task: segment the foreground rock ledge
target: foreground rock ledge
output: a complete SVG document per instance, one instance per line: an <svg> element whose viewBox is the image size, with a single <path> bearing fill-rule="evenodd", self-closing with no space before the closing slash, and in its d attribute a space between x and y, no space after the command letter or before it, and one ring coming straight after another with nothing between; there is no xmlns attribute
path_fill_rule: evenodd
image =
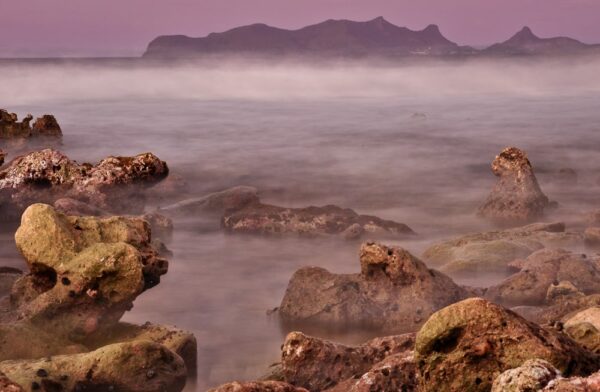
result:
<svg viewBox="0 0 600 392"><path fill-rule="evenodd" d="M526 223L541 218L549 204L548 198L542 191L533 172L533 168L525 152L515 147L507 147L498 155L492 163L492 172L499 178L488 197L478 211L479 215L497 223L504 224Z"/></svg>
<svg viewBox="0 0 600 392"><path fill-rule="evenodd" d="M278 312L283 321L294 324L320 324L327 327L348 328L373 328L384 331L399 333L416 331L423 322L434 312L443 307L468 297L469 293L443 274L427 268L425 264L402 248L394 248L374 243L366 243L361 247L360 254L361 273L357 274L338 275L318 267L306 267L297 271L291 279Z"/></svg>
<svg viewBox="0 0 600 392"><path fill-rule="evenodd" d="M138 326L119 322L124 312L128 310L137 296L159 282L158 278L167 271L168 262L158 256L150 242L150 230L147 222L141 218L66 216L48 205L36 204L29 207L22 216L22 223L15 236L18 247L29 265L30 272L18 278L13 285L10 296L10 303L0 298L0 372L27 391L77 391L81 390L139 392L182 391L187 375L195 375L197 350L194 335L173 327L148 324Z"/></svg>

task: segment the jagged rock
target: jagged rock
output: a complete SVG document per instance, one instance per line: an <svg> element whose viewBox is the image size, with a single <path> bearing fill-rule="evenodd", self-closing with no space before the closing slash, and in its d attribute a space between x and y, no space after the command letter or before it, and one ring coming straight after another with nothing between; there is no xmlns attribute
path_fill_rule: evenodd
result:
<svg viewBox="0 0 600 392"><path fill-rule="evenodd" d="M23 392L23 390L21 387L10 380L4 374L0 373L0 392Z"/></svg>
<svg viewBox="0 0 600 392"><path fill-rule="evenodd" d="M374 243L366 243L361 247L360 254L361 273L338 275L318 267L306 267L297 271L291 279L279 309L279 314L283 320L291 323L306 322L346 328L359 327L374 328L397 333L414 331L436 310L467 297L468 292L454 283L450 278L434 270L428 269L425 264L402 248L393 248Z"/></svg>
<svg viewBox="0 0 600 392"><path fill-rule="evenodd" d="M168 267L168 261L158 256L150 244L150 232L147 221L137 218L115 217L106 218L88 217L70 217L58 212L48 205L36 204L29 207L23 215L21 224L15 236L17 246L30 267L31 273L20 279L13 290L13 300L21 316L39 325L53 326L57 333L64 330L72 340L93 333L100 327L107 328L115 324L132 305L133 300L144 290L157 284Z"/></svg>
<svg viewBox="0 0 600 392"><path fill-rule="evenodd" d="M76 391L81 390L137 392L179 392L184 388L186 380L186 369L182 359L161 345L147 340L109 345L88 353L50 357L37 360L17 360L0 362L0 371L6 374L13 381L29 391L41 390L48 391Z"/></svg>
<svg viewBox="0 0 600 392"><path fill-rule="evenodd" d="M436 266L441 266L440 270L448 274L465 275L478 275L483 273L504 274L508 275L514 271L513 260L525 258L534 252L543 248L577 247L582 245L583 239L581 233L567 232L564 223L537 223L513 229L470 234L432 245L423 254L423 259L429 264Z"/></svg>
<svg viewBox="0 0 600 392"><path fill-rule="evenodd" d="M492 172L499 178L487 199L479 209L478 214L497 223L511 224L521 222L529 222L543 216L544 210L549 204L549 200L540 189L531 164L525 152L515 147L507 147L499 154L492 163Z"/></svg>
<svg viewBox="0 0 600 392"><path fill-rule="evenodd" d="M108 211L133 213L143 208L144 197L139 188L159 182L169 174L167 164L150 153L141 154L134 157L108 157L95 166L88 164L79 164L58 151L46 149L19 156L0 172L0 201L5 204L2 214L19 214L29 205L38 202L53 204L56 200L67 197L79 200Z"/></svg>
<svg viewBox="0 0 600 392"><path fill-rule="evenodd" d="M328 392L355 392L390 391L416 392L418 384L417 379L416 365L414 361L414 355L412 351L391 355L376 364L368 371L359 377L355 376L340 383L335 387L326 391Z"/></svg>
<svg viewBox="0 0 600 392"><path fill-rule="evenodd" d="M560 373L553 365L546 361L538 359L533 359L525 362L522 366L508 370L499 375L495 380L492 387L491 392L530 392L539 391L550 383L551 381L560 376Z"/></svg>
<svg viewBox="0 0 600 392"><path fill-rule="evenodd" d="M0 139L23 138L28 138L37 136L60 137L62 136L62 131L57 121L54 116L46 114L41 117L36 119L33 126L29 126L34 117L29 113L20 123L16 114L7 112L6 110L0 109Z"/></svg>
<svg viewBox="0 0 600 392"><path fill-rule="evenodd" d="M303 388L299 388L283 382L277 381L260 381L256 382L248 382L242 383L238 382L234 382L222 385L216 388L211 389L207 392L310 392Z"/></svg>
<svg viewBox="0 0 600 392"><path fill-rule="evenodd" d="M416 362L418 366L420 386L425 390L442 392L447 391L489 391L495 378L502 372L521 366L529 359L539 359L546 360L567 376L578 375L586 375L600 368L600 357L582 348L570 338L559 332L542 328L499 306L480 298L471 298L449 306L433 314L417 334L416 343Z"/></svg>
<svg viewBox="0 0 600 392"><path fill-rule="evenodd" d="M246 233L276 235L292 234L309 237L333 235L345 235L344 232L356 223L361 226L364 233L370 236L391 237L413 235L414 233L407 225L366 215L360 215L350 209L345 209L331 205L323 207L287 208L257 203L253 203L240 210L226 212L222 220L222 226L227 232L236 233Z"/></svg>
<svg viewBox="0 0 600 392"><path fill-rule="evenodd" d="M545 303L549 288L563 281L568 281L578 290L586 294L600 293L600 266L585 255L572 253L561 249L543 249L530 255L523 266L522 270L506 279L502 282L488 289L485 296L492 301L512 306L523 305L540 305Z"/></svg>
<svg viewBox="0 0 600 392"><path fill-rule="evenodd" d="M317 392L331 389L341 382L360 376L369 371L378 372L370 368L391 356L412 351L414 344L414 334L400 335L374 339L360 346L351 347L307 336L299 332L292 332L287 336L282 348L282 366L281 373L284 381L297 386L305 388L313 392Z"/></svg>
<svg viewBox="0 0 600 392"><path fill-rule="evenodd" d="M234 211L239 210L249 205L259 203L258 191L256 188L247 186L237 186L218 192L212 193L202 197L187 199L171 205L159 208L159 212L169 215L181 216L185 215L203 213L212 213L221 215L226 211Z"/></svg>
<svg viewBox="0 0 600 392"><path fill-rule="evenodd" d="M588 377L575 377L566 379L564 378L558 378L550 382L541 392L600 392L600 371Z"/></svg>

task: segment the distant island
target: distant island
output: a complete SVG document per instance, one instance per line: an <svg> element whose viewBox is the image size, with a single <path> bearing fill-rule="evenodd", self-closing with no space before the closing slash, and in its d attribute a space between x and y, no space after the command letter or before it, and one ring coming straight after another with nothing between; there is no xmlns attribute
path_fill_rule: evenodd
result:
<svg viewBox="0 0 600 392"><path fill-rule="evenodd" d="M392 58L421 56L436 57L482 56L549 55L600 53L600 45L589 45L568 37L539 38L527 26L506 41L492 45L484 49L478 49L468 46L461 46L445 38L436 25L430 25L419 31L415 31L394 25L381 17L364 22L344 20L330 20L296 30L290 30L273 27L263 24L255 24L239 27L220 33L212 33L205 37L195 38L182 35L159 36L150 43L143 57L148 58L192 58L227 55L282 56L359 58L372 57Z"/></svg>

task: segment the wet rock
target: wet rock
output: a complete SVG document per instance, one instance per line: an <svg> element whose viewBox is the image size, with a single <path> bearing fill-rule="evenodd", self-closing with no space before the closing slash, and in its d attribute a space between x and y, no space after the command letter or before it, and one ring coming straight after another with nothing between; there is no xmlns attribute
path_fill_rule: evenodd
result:
<svg viewBox="0 0 600 392"><path fill-rule="evenodd" d="M222 385L216 388L210 390L207 392L310 392L303 388L299 388L283 382L277 381L261 381L257 382L248 382L242 383L238 382L234 382Z"/></svg>
<svg viewBox="0 0 600 392"><path fill-rule="evenodd" d="M501 374L495 380L492 387L492 392L530 392L539 391L549 384L553 380L560 376L560 373L553 365L546 361L538 359L533 359L525 362L522 366L512 369L506 371Z"/></svg>
<svg viewBox="0 0 600 392"><path fill-rule="evenodd" d="M61 198L73 198L107 211L135 213L143 208L144 196L141 188L159 182L169 174L167 164L148 152L134 157L108 157L95 166L88 164L79 164L58 151L46 149L19 156L0 172L0 205L5 204L2 214L19 214L29 205L38 202L50 204Z"/></svg>
<svg viewBox="0 0 600 392"><path fill-rule="evenodd" d="M287 336L282 348L282 371L283 381L305 388L313 392L328 390L346 380L354 380L369 371L376 373L385 365L378 365L387 358L394 355L412 351L414 344L414 334L400 335L374 339L360 346L351 347L307 336L299 332L292 332ZM335 391L342 391L339 386ZM371 369L377 364L377 369Z"/></svg>
<svg viewBox="0 0 600 392"><path fill-rule="evenodd" d="M441 266L440 270L445 273L459 275L478 275L484 273L503 274L510 275L514 270L515 264L510 264L517 259L523 259L536 251L546 247L551 249L556 248L581 246L583 242L582 234L566 231L564 223L537 223L521 227L507 230L478 233L466 235L432 245L423 254L423 259L429 264L436 266Z"/></svg>
<svg viewBox="0 0 600 392"><path fill-rule="evenodd" d="M21 387L10 380L4 374L0 373L0 391L3 392L23 392L23 390Z"/></svg>
<svg viewBox="0 0 600 392"><path fill-rule="evenodd" d="M149 223L153 237L164 239L169 239L172 237L174 229L173 221L169 218L157 212L153 212L142 215L141 218L145 220Z"/></svg>
<svg viewBox="0 0 600 392"><path fill-rule="evenodd" d="M137 392L179 392L184 388L186 380L186 369L182 359L159 344L148 341L135 341L137 342L113 344L88 353L50 357L37 360L17 360L0 362L0 371L4 373L12 380L27 390L63 391L77 391L81 390ZM34 383L39 384L38 388L33 387ZM42 368L43 374L39 373Z"/></svg>
<svg viewBox="0 0 600 392"><path fill-rule="evenodd" d="M361 248L360 255L361 273L337 275L318 267L306 267L299 270L292 277L278 311L282 320L292 323L324 324L330 327L351 328L374 328L392 332L407 332L414 331L436 310L467 297L468 292L454 283L450 278L434 270L428 269L425 264L402 248L393 248L374 243L366 243Z"/></svg>
<svg viewBox="0 0 600 392"><path fill-rule="evenodd" d="M150 245L150 232L147 222L138 218L114 217L107 218L87 217L70 217L58 212L48 205L36 204L29 207L23 215L21 224L15 236L17 247L28 263L31 273L20 279L13 291L13 303L18 307L20 316L38 325L53 326L56 332L63 331L72 339L79 339L95 332L100 326L107 328L115 324L132 305L133 300L144 290L157 284L168 267L168 262L160 257Z"/></svg>
<svg viewBox="0 0 600 392"><path fill-rule="evenodd" d="M571 316L580 311L591 307L600 306L600 294L593 294L586 296L572 296L560 297L553 303L547 306L525 306L512 308L513 310L529 320L539 324L552 325L566 321Z"/></svg>
<svg viewBox="0 0 600 392"><path fill-rule="evenodd" d="M531 164L525 152L515 147L507 147L499 154L492 163L492 172L499 178L487 199L479 209L478 214L483 217L498 223L507 224L530 222L543 216L544 210L549 205L549 200L540 189Z"/></svg>
<svg viewBox="0 0 600 392"><path fill-rule="evenodd" d="M566 376L590 374L600 368L600 357L582 348L574 341L565 335L556 331L542 328L499 306L480 298L471 298L449 306L433 314L418 333L416 340L416 362L418 366L420 378L420 385L424 390L439 391L490 391L493 382L502 372L521 366L529 359L541 359L550 363Z"/></svg>
<svg viewBox="0 0 600 392"><path fill-rule="evenodd" d="M600 293L600 267L596 262L585 255L572 253L561 249L543 249L530 255L523 266L522 270L506 279L499 284L489 288L486 293L486 298L496 302L512 306L523 305L540 305L545 303L550 287L566 280L578 291L588 294ZM560 288L553 288L552 290L566 289L566 283Z"/></svg>
<svg viewBox="0 0 600 392"><path fill-rule="evenodd" d="M84 202L71 198L62 198L55 201L53 205L56 210L61 212L66 215L75 216L104 216L109 215L107 212L99 208Z"/></svg>
<svg viewBox="0 0 600 392"><path fill-rule="evenodd" d="M170 202L174 200L180 200L190 194L190 186L184 176L180 174L170 172L168 177L159 183L149 188L147 194L149 198L159 203Z"/></svg>
<svg viewBox="0 0 600 392"><path fill-rule="evenodd" d="M237 186L223 191L213 193L200 197L187 199L171 205L161 207L158 211L164 214L176 216L188 216L189 214L210 213L221 215L226 211L237 211L249 205L259 203L258 191L256 188L247 186Z"/></svg>
<svg viewBox="0 0 600 392"><path fill-rule="evenodd" d="M0 167L4 164L4 160L6 156L6 154L2 151L4 150L0 149Z"/></svg>
<svg viewBox="0 0 600 392"><path fill-rule="evenodd" d="M371 237L395 237L415 234L407 225L388 220L384 220L373 216L361 215L350 209L345 209L331 205L323 207L287 208L257 203L252 203L239 210L226 212L222 220L222 226L229 233L245 233L269 235L280 235L291 234L310 237L336 235L347 236L349 229L360 232ZM356 229L358 224L362 229Z"/></svg>

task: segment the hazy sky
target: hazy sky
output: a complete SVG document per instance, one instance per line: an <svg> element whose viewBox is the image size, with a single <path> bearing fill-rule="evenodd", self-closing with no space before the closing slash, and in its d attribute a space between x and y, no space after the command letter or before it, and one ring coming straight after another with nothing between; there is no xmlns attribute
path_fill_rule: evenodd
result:
<svg viewBox="0 0 600 392"><path fill-rule="evenodd" d="M446 37L461 44L484 45L506 39L524 25L528 25L540 36L567 35L588 42L600 42L600 0L0 0L0 57L48 55L140 55L149 41L160 34L184 34L192 36L202 36L214 31L222 31L239 25L261 22L279 27L297 28L331 18L341 19L367 20L381 15L395 24L419 30L432 23L438 24Z"/></svg>

